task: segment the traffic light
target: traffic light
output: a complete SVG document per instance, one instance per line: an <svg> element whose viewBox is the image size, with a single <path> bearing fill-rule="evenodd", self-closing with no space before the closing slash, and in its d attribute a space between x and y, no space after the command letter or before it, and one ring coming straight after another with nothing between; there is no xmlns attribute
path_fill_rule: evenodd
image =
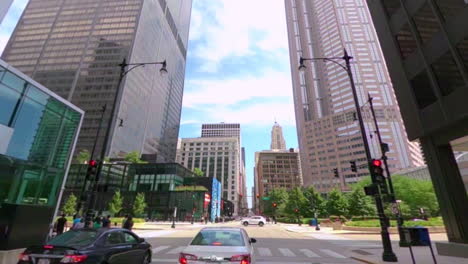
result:
<svg viewBox="0 0 468 264"><path fill-rule="evenodd" d="M97 169L98 164L97 161L93 160L89 160L88 165L86 177L86 180L90 180L92 178L96 175Z"/></svg>
<svg viewBox="0 0 468 264"><path fill-rule="evenodd" d="M257 199L261 197L260 196L258 193L256 196Z"/></svg>
<svg viewBox="0 0 468 264"><path fill-rule="evenodd" d="M277 203L272 203L272 205L275 209L277 207Z"/></svg>
<svg viewBox="0 0 468 264"><path fill-rule="evenodd" d="M352 172L357 172L357 168L356 163L355 161L350 161L351 169Z"/></svg>
<svg viewBox="0 0 468 264"><path fill-rule="evenodd" d="M378 185L382 194L388 194L388 190L387 186L386 179L383 174L382 161L377 159L373 159L371 162L371 176L373 180L374 183Z"/></svg>
<svg viewBox="0 0 468 264"><path fill-rule="evenodd" d="M294 209L295 213L298 213L299 211L300 210L296 208Z"/></svg>
<svg viewBox="0 0 468 264"><path fill-rule="evenodd" d="M334 175L335 178L339 178L338 168L335 168L333 169Z"/></svg>

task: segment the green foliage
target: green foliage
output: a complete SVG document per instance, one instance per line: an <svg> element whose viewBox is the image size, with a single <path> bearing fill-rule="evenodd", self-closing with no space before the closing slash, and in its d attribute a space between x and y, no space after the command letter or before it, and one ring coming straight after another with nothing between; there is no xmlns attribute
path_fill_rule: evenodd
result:
<svg viewBox="0 0 468 264"><path fill-rule="evenodd" d="M77 197L72 193L67 199L67 200L63 206L62 208L62 212L67 215L74 215L76 212L77 201Z"/></svg>
<svg viewBox="0 0 468 264"><path fill-rule="evenodd" d="M137 151L131 151L125 155L124 160L135 164L143 164L147 163L147 162L140 159L140 153Z"/></svg>
<svg viewBox="0 0 468 264"><path fill-rule="evenodd" d="M123 198L121 195L120 191L116 191L112 199L109 203L108 205L108 209L113 215L117 215L122 209L123 203Z"/></svg>
<svg viewBox="0 0 468 264"><path fill-rule="evenodd" d="M145 197L144 193L138 193L135 199L133 206L133 212L135 216L140 216L144 213L146 208L147 208L147 204L145 201Z"/></svg>
<svg viewBox="0 0 468 264"><path fill-rule="evenodd" d="M324 214L326 210L325 206L325 202L322 196L311 186L303 189L303 193L307 201L305 208L304 216L309 217L314 217L315 211L319 215L320 215Z"/></svg>
<svg viewBox="0 0 468 264"><path fill-rule="evenodd" d="M376 215L376 211L374 203L371 197L370 196L366 196L363 189L354 188L351 193L347 194L346 197L348 201L348 210L349 215L354 216L374 216Z"/></svg>
<svg viewBox="0 0 468 264"><path fill-rule="evenodd" d="M298 187L291 189L289 193L288 200L284 209L284 213L288 215L293 217L295 216L302 217L308 209L309 208L308 203L308 201L299 187ZM298 209L299 211L297 214L294 209Z"/></svg>
<svg viewBox="0 0 468 264"><path fill-rule="evenodd" d="M198 186L187 186L183 185L185 186L179 186L175 187L174 191L180 192L183 191L202 191L206 192L209 190L206 187L197 185Z"/></svg>
<svg viewBox="0 0 468 264"><path fill-rule="evenodd" d="M90 152L86 149L84 149L80 151L76 159L79 164L84 164L88 161L89 161L91 156Z"/></svg>
<svg viewBox="0 0 468 264"><path fill-rule="evenodd" d="M406 221L404 222L404 226L408 227L421 226L444 226L444 224L441 217L433 217L435 218L431 218L427 221ZM378 219L373 219L373 220L351 221L347 222L345 226L367 227L380 227L380 223ZM397 224L396 220L391 220L393 221L390 221L392 227L396 227L398 225Z"/></svg>
<svg viewBox="0 0 468 264"><path fill-rule="evenodd" d="M270 199L266 201L261 200L261 197L260 199L261 204L262 202L263 212L265 215L272 216L276 215L277 216L283 214L288 200L288 194L287 190L283 188L278 188L280 189L274 189L270 191L267 195ZM276 208L273 207L273 203L274 203L278 204Z"/></svg>
<svg viewBox="0 0 468 264"><path fill-rule="evenodd" d="M348 202L343 193L337 190L338 189L334 189L328 193L328 197L326 203L326 209L328 213L328 214L332 215L343 216L347 216L348 214Z"/></svg>
<svg viewBox="0 0 468 264"><path fill-rule="evenodd" d="M196 177L204 177L205 173L200 169L198 168L194 168L194 169L193 171Z"/></svg>

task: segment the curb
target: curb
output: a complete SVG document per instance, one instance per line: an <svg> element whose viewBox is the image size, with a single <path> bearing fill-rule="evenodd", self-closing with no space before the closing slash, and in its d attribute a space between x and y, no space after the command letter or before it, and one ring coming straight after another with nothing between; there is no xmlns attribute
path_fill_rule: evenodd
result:
<svg viewBox="0 0 468 264"><path fill-rule="evenodd" d="M351 256L350 258L355 260L358 261L363 262L361 263L372 264L377 264L379 263L369 261L367 260L356 257Z"/></svg>

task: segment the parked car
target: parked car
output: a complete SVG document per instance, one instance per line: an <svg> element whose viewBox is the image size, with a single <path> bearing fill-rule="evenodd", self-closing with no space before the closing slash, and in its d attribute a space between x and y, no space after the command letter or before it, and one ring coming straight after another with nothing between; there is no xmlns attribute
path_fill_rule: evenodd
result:
<svg viewBox="0 0 468 264"><path fill-rule="evenodd" d="M180 253L179 260L179 264L192 264L207 263L214 264L218 263L229 264L252 264L253 254L253 243L256 243L256 239L250 238L247 233L243 228L227 227L210 227L201 229L199 232L184 250Z"/></svg>
<svg viewBox="0 0 468 264"><path fill-rule="evenodd" d="M148 264L151 262L151 245L131 231L124 229L115 229L101 228L99 229L78 229L69 231L57 236L44 245L38 246L29 246L24 252L20 254L18 264L50 264L69 263L92 264L127 264L125 263Z"/></svg>
<svg viewBox="0 0 468 264"><path fill-rule="evenodd" d="M247 218L243 218L241 221L241 222L244 226L253 225L257 225L261 227L266 223L266 219L262 216L254 216Z"/></svg>

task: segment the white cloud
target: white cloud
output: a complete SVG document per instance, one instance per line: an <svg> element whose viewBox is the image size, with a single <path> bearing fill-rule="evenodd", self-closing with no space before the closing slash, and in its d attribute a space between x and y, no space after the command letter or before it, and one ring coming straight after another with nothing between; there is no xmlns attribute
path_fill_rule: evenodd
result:
<svg viewBox="0 0 468 264"><path fill-rule="evenodd" d="M206 4L214 2L210 0L194 0L199 4L195 4L193 9L190 39L203 41L193 48L193 55L203 59L205 64L198 69L199 71L214 72L216 71L221 60L231 56L250 56L255 54L255 49L272 52L279 49L284 51L288 48L285 13L283 0L228 0L220 1L215 5L211 5L209 11L204 10L208 5ZM208 14L214 15L212 18Z"/></svg>
<svg viewBox="0 0 468 264"><path fill-rule="evenodd" d="M257 99L272 99L278 97L283 97L287 99L292 97L292 92L290 74L286 72L268 71L260 76L232 77L225 77L221 79L212 80L208 79L200 80L197 79L187 80L186 84L186 89L184 93L184 107L197 108L207 105L232 105L244 102L248 100Z"/></svg>

